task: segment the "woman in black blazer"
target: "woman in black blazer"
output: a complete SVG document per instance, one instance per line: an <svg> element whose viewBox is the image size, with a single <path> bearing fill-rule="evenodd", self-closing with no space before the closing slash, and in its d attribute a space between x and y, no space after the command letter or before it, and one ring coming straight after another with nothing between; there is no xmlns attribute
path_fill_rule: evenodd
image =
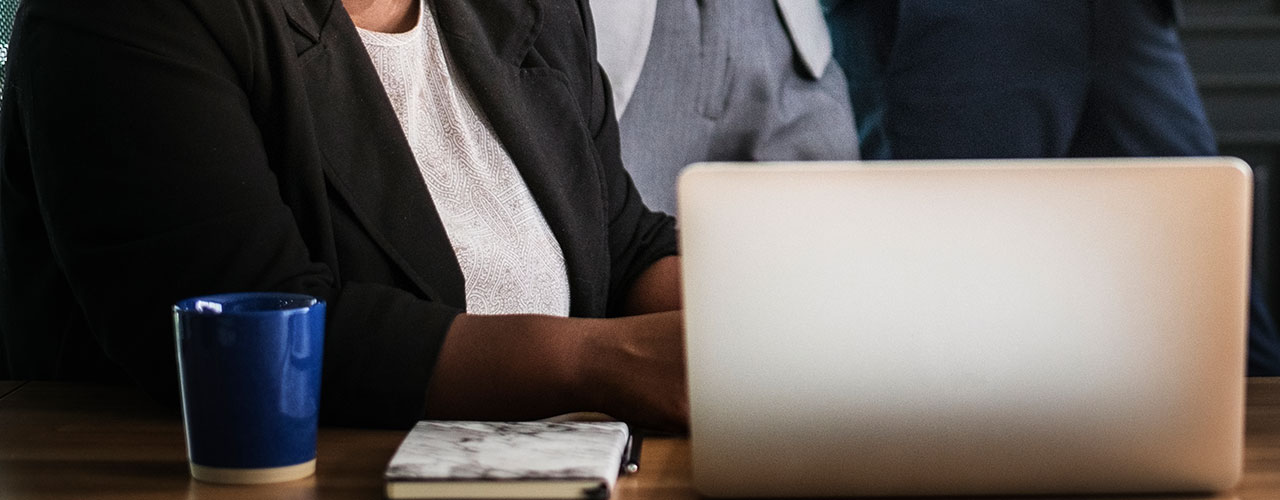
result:
<svg viewBox="0 0 1280 500"><path fill-rule="evenodd" d="M169 306L182 297L231 291L274 290L312 294L329 301L322 404L327 422L403 427L422 417L524 419L592 409L645 425L678 429L687 420L673 220L646 209L621 166L609 91L595 60L590 16L584 0L429 0L454 72L467 86L527 185L563 252L571 299L570 318L527 315L468 315L459 264L392 108L354 25L375 30L402 27L417 11L417 0L126 0L107 2L25 1L16 23L0 124L0 327L13 377L23 378L128 377L160 396L176 396L177 381Z"/></svg>

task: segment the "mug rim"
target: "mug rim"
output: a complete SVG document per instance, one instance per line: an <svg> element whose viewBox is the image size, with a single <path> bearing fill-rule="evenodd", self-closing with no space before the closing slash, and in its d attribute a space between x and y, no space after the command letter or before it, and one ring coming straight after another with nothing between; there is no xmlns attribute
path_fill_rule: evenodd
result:
<svg viewBox="0 0 1280 500"><path fill-rule="evenodd" d="M238 292L203 295L185 298L176 302L172 307L172 311L177 314L207 316L230 315L264 315L303 312L325 304L324 300L311 295L295 293L262 291L258 292ZM224 313L221 309L199 309L199 303L211 303L221 305L243 302L249 300L261 300L272 299L304 302L299 305L292 307L283 307L229 311Z"/></svg>

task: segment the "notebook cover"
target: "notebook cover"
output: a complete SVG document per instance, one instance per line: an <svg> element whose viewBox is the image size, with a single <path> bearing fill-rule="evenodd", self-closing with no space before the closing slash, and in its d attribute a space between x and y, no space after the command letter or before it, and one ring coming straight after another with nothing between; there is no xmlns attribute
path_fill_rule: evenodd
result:
<svg viewBox="0 0 1280 500"><path fill-rule="evenodd" d="M387 482L433 483L480 482L508 483L512 482L589 481L602 487L604 491L584 492L583 497L607 496L615 483L628 440L628 429L622 422L487 422L421 421L411 430L391 460L385 475Z"/></svg>

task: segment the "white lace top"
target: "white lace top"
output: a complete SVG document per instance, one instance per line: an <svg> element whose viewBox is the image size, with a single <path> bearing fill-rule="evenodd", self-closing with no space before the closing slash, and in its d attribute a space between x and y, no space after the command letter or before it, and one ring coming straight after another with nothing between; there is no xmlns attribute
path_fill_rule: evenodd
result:
<svg viewBox="0 0 1280 500"><path fill-rule="evenodd" d="M358 30L394 108L424 180L442 220L464 276L468 313L501 314L526 313L567 316L569 312L569 285L562 251L518 170L460 79L453 78L430 10L421 3L418 25L408 32L392 34Z"/></svg>

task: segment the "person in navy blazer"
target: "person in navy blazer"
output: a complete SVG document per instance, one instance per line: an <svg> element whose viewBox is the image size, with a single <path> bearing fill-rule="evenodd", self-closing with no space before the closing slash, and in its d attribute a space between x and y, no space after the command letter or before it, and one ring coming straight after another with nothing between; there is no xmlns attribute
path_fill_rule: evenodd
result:
<svg viewBox="0 0 1280 500"><path fill-rule="evenodd" d="M463 274L391 105L346 7L370 5L360 0L128 0L97 2L25 1L17 18L0 121L0 330L14 378L130 379L163 398L175 399L178 384L170 305L186 296L266 289L311 294L329 302L321 402L324 421L353 425L405 427L426 415L443 418L529 419L578 410L599 410L644 426L680 429L687 419L673 219L646 209L622 166L608 84L595 60L592 21L585 0L428 0L456 77L462 78L518 169L563 251L570 292L570 317L466 315ZM417 9L415 0L387 4Z"/></svg>
<svg viewBox="0 0 1280 500"><path fill-rule="evenodd" d="M1216 148L1176 31L1181 8L1175 0L1143 0L1038 2L1033 0L992 0L976 2L938 0L852 0L828 2L827 17L833 31L835 56L848 73L855 110L859 114L864 158L941 158L1199 155L1216 154Z"/></svg>
<svg viewBox="0 0 1280 500"><path fill-rule="evenodd" d="M1177 0L1044 1L1030 0L826 0L826 15L833 36L834 56L847 73L864 159L890 159L1185 156L1213 156L1218 152L1176 30L1182 11ZM1271 316L1258 294L1252 294L1249 372L1255 375L1280 375L1280 341Z"/></svg>

